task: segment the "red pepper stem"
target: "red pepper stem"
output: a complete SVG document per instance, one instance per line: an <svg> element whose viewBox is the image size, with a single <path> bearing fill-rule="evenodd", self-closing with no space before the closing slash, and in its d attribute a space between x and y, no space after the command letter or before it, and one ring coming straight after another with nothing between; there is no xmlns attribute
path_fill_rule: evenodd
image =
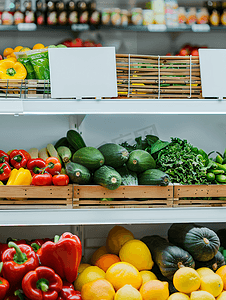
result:
<svg viewBox="0 0 226 300"><path fill-rule="evenodd" d="M6 162L5 161L5 157L8 157L6 155L2 155L0 158L0 163Z"/></svg>
<svg viewBox="0 0 226 300"><path fill-rule="evenodd" d="M2 272L3 264L3 262L1 262L0 265L0 274Z"/></svg>
<svg viewBox="0 0 226 300"><path fill-rule="evenodd" d="M22 160L22 156L21 155L17 155L13 157L13 161L14 160L17 162L21 162Z"/></svg>
<svg viewBox="0 0 226 300"><path fill-rule="evenodd" d="M39 279L36 283L36 287L41 290L41 291L46 292L49 290L49 281L47 279L43 278Z"/></svg>
<svg viewBox="0 0 226 300"><path fill-rule="evenodd" d="M16 290L14 293L14 295L19 297L20 300L24 300L25 298L23 294L22 294L20 290Z"/></svg>
<svg viewBox="0 0 226 300"><path fill-rule="evenodd" d="M32 249L36 252L42 247L40 246L36 243L32 243L31 245Z"/></svg>
<svg viewBox="0 0 226 300"><path fill-rule="evenodd" d="M60 237L61 236L55 235L54 239L54 243L57 243L59 241Z"/></svg>
<svg viewBox="0 0 226 300"><path fill-rule="evenodd" d="M4 173L4 168L6 165L7 164L3 164L0 168L0 174Z"/></svg>
<svg viewBox="0 0 226 300"><path fill-rule="evenodd" d="M8 245L8 247L11 247L9 248L13 247L15 249L16 253L14 256L13 260L18 264L22 264L26 262L27 261L27 257L26 254L21 251L18 245L13 242L9 242Z"/></svg>

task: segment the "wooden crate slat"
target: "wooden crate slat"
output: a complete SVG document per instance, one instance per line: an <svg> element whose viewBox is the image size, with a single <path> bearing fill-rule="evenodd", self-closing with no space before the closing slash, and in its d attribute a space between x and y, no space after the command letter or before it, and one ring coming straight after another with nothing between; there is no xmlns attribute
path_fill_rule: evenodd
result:
<svg viewBox="0 0 226 300"><path fill-rule="evenodd" d="M226 185L179 185L175 185L174 188L174 196L175 198L190 197L226 197Z"/></svg>

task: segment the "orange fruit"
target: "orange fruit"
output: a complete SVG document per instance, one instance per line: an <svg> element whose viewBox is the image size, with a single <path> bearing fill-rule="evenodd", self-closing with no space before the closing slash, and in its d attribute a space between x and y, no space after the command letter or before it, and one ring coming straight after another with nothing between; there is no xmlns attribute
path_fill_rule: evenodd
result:
<svg viewBox="0 0 226 300"><path fill-rule="evenodd" d="M141 241L136 239L131 239L133 240L128 241L124 244L120 250L119 255L121 261L127 262L131 264L139 270L137 271L145 270L149 270L153 268L154 263L152 259L151 253L149 249L146 245L146 244Z"/></svg>
<svg viewBox="0 0 226 300"><path fill-rule="evenodd" d="M29 51L32 50L28 47L23 47L18 51L21 52Z"/></svg>
<svg viewBox="0 0 226 300"><path fill-rule="evenodd" d="M83 285L87 283L91 282L97 279L104 279L105 277L105 273L103 270L96 266L89 266L91 267L87 267L83 272L79 274L74 283L74 286L76 290L81 291Z"/></svg>
<svg viewBox="0 0 226 300"><path fill-rule="evenodd" d="M142 296L141 296L140 292L131 285L125 284L127 285L125 285L117 291L115 295L114 300L142 300Z"/></svg>
<svg viewBox="0 0 226 300"><path fill-rule="evenodd" d="M85 284L82 288L81 292L81 296L83 300L113 300L114 298L115 292L113 287L111 284L111 283L104 279L98 279L91 282Z"/></svg>
<svg viewBox="0 0 226 300"><path fill-rule="evenodd" d="M12 54L14 50L11 48L6 48L3 53L3 56L6 57L11 54Z"/></svg>
<svg viewBox="0 0 226 300"><path fill-rule="evenodd" d="M143 284L140 289L140 292L143 300L167 300L169 296L169 293L168 282L162 282L158 280L152 280Z"/></svg>
<svg viewBox="0 0 226 300"><path fill-rule="evenodd" d="M106 255L102 255L96 262L95 265L102 269L102 270L106 272L109 267L115 263L116 263L121 261L119 257L117 255L113 254L104 254Z"/></svg>
<svg viewBox="0 0 226 300"><path fill-rule="evenodd" d="M101 246L103 247L98 248L93 254L90 260L90 263L93 265L95 265L96 262L102 255L107 254L108 254L108 252L106 246Z"/></svg>
<svg viewBox="0 0 226 300"><path fill-rule="evenodd" d="M226 273L226 265L222 266L215 272L215 273L219 275L222 279L223 281L223 278Z"/></svg>
<svg viewBox="0 0 226 300"><path fill-rule="evenodd" d="M106 273L105 279L109 281L117 291L119 289L122 287L126 284L132 285L134 288L139 289L142 283L142 278L138 270L132 265L128 263L124 262L118 262L109 267Z"/></svg>
<svg viewBox="0 0 226 300"><path fill-rule="evenodd" d="M215 299L220 300L226 300L226 291L224 291Z"/></svg>
<svg viewBox="0 0 226 300"><path fill-rule="evenodd" d="M179 269L174 273L173 279L173 283L176 289L180 292L188 294L199 289L201 282L200 276L199 275L195 269L188 267L184 267Z"/></svg>
<svg viewBox="0 0 226 300"><path fill-rule="evenodd" d="M38 43L34 45L32 49L34 50L37 49L42 49L46 47L42 44L40 43Z"/></svg>
<svg viewBox="0 0 226 300"><path fill-rule="evenodd" d="M18 52L24 47L22 46L18 46L14 48L14 52Z"/></svg>
<svg viewBox="0 0 226 300"><path fill-rule="evenodd" d="M134 239L132 232L121 226L114 226L109 232L107 238L106 245L108 253L110 253L118 255L120 250L125 243L130 240Z"/></svg>

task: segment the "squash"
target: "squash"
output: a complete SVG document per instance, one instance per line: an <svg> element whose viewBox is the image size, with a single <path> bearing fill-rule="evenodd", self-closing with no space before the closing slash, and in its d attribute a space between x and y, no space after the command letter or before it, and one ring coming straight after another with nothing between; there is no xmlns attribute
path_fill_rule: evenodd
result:
<svg viewBox="0 0 226 300"><path fill-rule="evenodd" d="M151 236L146 236L141 239L148 247L152 255L154 261L158 266L163 276L164 276L170 280L172 279L174 274L179 268L184 267L188 267L195 268L195 263L191 255L186 251L176 246L169 244L166 239L157 235L153 235Z"/></svg>
<svg viewBox="0 0 226 300"><path fill-rule="evenodd" d="M182 248L190 253L195 260L200 261L208 261L214 258L218 251L220 246L220 241L216 233L212 230L206 227L202 227L194 224L172 224L168 231L168 238L170 242Z"/></svg>
<svg viewBox="0 0 226 300"><path fill-rule="evenodd" d="M218 269L222 266L225 265L225 261L224 257L222 253L218 251L217 253L212 260L204 262L196 261L195 262L196 269L203 267L205 267L209 268L215 272Z"/></svg>

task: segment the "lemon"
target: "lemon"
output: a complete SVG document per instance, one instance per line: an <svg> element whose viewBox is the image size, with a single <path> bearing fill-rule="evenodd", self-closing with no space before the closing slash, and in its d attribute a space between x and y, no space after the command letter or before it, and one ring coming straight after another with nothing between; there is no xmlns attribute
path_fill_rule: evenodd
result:
<svg viewBox="0 0 226 300"><path fill-rule="evenodd" d="M120 250L119 255L121 261L127 262L131 264L139 270L139 271L144 270L149 270L153 268L154 263L152 259L151 253L146 244L139 240L134 239L129 241L128 241L124 244Z"/></svg>
<svg viewBox="0 0 226 300"><path fill-rule="evenodd" d="M104 279L105 277L105 273L103 270L96 266L89 266L91 267L87 267L77 278L74 283L74 286L76 290L81 291L83 285L87 283L91 282L97 279Z"/></svg>
<svg viewBox="0 0 226 300"><path fill-rule="evenodd" d="M78 271L78 275L83 272L86 268L92 266L90 264L82 263L79 265Z"/></svg>
<svg viewBox="0 0 226 300"><path fill-rule="evenodd" d="M108 253L110 253L118 255L121 248L127 241L134 239L132 232L121 226L114 226L109 232L107 238L106 245Z"/></svg>
<svg viewBox="0 0 226 300"><path fill-rule="evenodd" d="M81 296L83 300L114 300L115 292L113 287L111 284L111 283L104 279L98 279L91 282L89 282L83 285L81 292Z"/></svg>
<svg viewBox="0 0 226 300"><path fill-rule="evenodd" d="M24 47L22 46L18 46L14 48L14 52L18 52Z"/></svg>
<svg viewBox="0 0 226 300"><path fill-rule="evenodd" d="M200 268L196 270L200 277L201 278L207 275L215 274L214 273L211 269L206 267L201 267L203 268Z"/></svg>
<svg viewBox="0 0 226 300"><path fill-rule="evenodd" d="M179 269L175 272L175 273L173 277L173 283L175 287L179 292L186 293L190 293L197 290L200 286L201 280L199 275L195 269L188 267L184 267Z"/></svg>
<svg viewBox="0 0 226 300"><path fill-rule="evenodd" d="M224 291L215 299L220 300L226 300L226 291Z"/></svg>
<svg viewBox="0 0 226 300"><path fill-rule="evenodd" d="M177 292L173 294L167 299L170 300L188 300L190 299L189 296L186 295L186 294L178 292Z"/></svg>
<svg viewBox="0 0 226 300"><path fill-rule="evenodd" d="M223 282L220 276L214 273L209 275L208 275L201 278L201 287L200 285L201 290L206 291L210 293L215 297L217 297L222 292L223 288Z"/></svg>
<svg viewBox="0 0 226 300"><path fill-rule="evenodd" d="M23 47L18 51L21 52L29 51L32 50L28 47Z"/></svg>
<svg viewBox="0 0 226 300"><path fill-rule="evenodd" d="M146 283L148 281L153 280L157 280L157 278L155 274L153 272L149 271L140 271L140 273L142 277L142 284Z"/></svg>
<svg viewBox="0 0 226 300"><path fill-rule="evenodd" d="M117 291L115 295L114 300L128 300L126 299L135 300L142 300L142 296L141 296L140 292L131 285L125 284L127 285L125 285Z"/></svg>
<svg viewBox="0 0 226 300"><path fill-rule="evenodd" d="M169 293L168 282L164 282L157 280L151 280L142 285L140 289L141 297L142 295L143 300L167 300L169 296Z"/></svg>
<svg viewBox="0 0 226 300"><path fill-rule="evenodd" d="M142 283L142 278L138 270L132 265L126 262L118 262L109 267L106 273L105 279L109 281L113 286L116 290L118 290L126 284L131 284L134 288L139 289Z"/></svg>
<svg viewBox="0 0 226 300"><path fill-rule="evenodd" d="M192 292L190 296L190 300L215 300L214 296L208 292L206 291L196 291Z"/></svg>

